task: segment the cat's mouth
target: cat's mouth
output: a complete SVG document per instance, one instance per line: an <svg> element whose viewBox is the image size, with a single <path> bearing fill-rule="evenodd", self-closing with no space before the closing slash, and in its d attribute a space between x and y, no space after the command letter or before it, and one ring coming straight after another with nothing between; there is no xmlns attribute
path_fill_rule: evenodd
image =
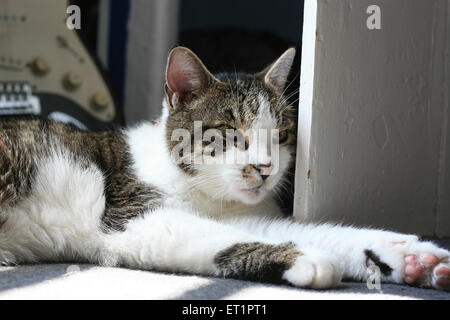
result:
<svg viewBox="0 0 450 320"><path fill-rule="evenodd" d="M256 187L241 189L241 192L252 195L257 195L261 193L264 187L264 183Z"/></svg>
<svg viewBox="0 0 450 320"><path fill-rule="evenodd" d="M242 202L249 204L255 204L261 201L265 195L267 191L266 185L267 184L263 183L261 185L254 187L250 188L240 189L240 198Z"/></svg>

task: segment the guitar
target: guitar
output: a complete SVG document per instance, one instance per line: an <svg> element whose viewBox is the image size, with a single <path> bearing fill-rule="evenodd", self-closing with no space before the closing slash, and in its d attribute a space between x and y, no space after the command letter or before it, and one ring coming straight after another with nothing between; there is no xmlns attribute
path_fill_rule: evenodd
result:
<svg viewBox="0 0 450 320"><path fill-rule="evenodd" d="M102 129L115 124L121 124L122 116L111 90L99 66L87 51L75 30L69 29L66 25L68 1L59 0L0 0L0 121L2 116L38 116L71 123L81 128L95 130Z"/></svg>

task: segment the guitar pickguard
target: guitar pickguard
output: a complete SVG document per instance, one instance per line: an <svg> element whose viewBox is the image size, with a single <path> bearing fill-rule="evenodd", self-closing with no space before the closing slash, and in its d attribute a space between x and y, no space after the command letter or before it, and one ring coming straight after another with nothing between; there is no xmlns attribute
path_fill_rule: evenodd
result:
<svg viewBox="0 0 450 320"><path fill-rule="evenodd" d="M67 28L66 23L68 2L59 0L0 0L0 81L12 83L26 83L31 90L30 94L38 96L43 93L62 97L75 104L94 119L104 123L110 123L117 122L117 105L101 73L78 37L75 31ZM3 101L4 111L7 104ZM64 111L64 106L59 107ZM42 108L47 107L42 104Z"/></svg>

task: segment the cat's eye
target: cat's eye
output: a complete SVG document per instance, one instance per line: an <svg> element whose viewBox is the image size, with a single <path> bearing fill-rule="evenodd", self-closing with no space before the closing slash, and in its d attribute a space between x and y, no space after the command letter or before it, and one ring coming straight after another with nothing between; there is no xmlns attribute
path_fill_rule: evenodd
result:
<svg viewBox="0 0 450 320"><path fill-rule="evenodd" d="M288 134L287 130L283 130L285 131L280 131L279 134L279 144L283 144L287 142L289 138L289 132Z"/></svg>
<svg viewBox="0 0 450 320"><path fill-rule="evenodd" d="M241 150L242 151L247 150L249 146L249 139L248 137L243 135L243 133L239 130L235 130L234 140L233 142L235 147Z"/></svg>

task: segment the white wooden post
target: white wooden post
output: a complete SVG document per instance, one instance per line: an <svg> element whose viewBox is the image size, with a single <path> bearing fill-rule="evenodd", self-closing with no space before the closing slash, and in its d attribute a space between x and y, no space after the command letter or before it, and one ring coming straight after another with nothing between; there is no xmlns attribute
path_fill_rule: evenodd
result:
<svg viewBox="0 0 450 320"><path fill-rule="evenodd" d="M300 219L315 221L333 221L359 225L380 227L426 235L450 236L450 134L448 130L448 42L448 0L305 0L305 6L299 117L299 133L296 178L295 216ZM381 29L368 29L367 21L372 15L366 11L372 5L378 5L381 15Z"/></svg>

